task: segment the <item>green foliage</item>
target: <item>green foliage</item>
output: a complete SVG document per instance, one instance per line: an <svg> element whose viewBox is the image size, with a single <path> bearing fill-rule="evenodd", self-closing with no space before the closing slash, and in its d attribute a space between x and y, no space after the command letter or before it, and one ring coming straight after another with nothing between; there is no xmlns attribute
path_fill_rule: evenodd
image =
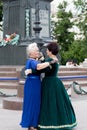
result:
<svg viewBox="0 0 87 130"><path fill-rule="evenodd" d="M78 0L74 2L75 5L78 13L77 14L78 20L78 24L77 25L80 29L80 30L84 37L85 42L87 42L87 1L85 0Z"/></svg>
<svg viewBox="0 0 87 130"><path fill-rule="evenodd" d="M78 64L84 60L84 58L87 58L87 43L85 43L83 39L83 41L78 40L80 41L74 41L71 45L70 47L69 45L69 50L65 52L66 51L61 51L62 58L61 63L64 64L65 64L68 59L75 59L76 60Z"/></svg>
<svg viewBox="0 0 87 130"><path fill-rule="evenodd" d="M84 60L84 58L87 58L87 1L83 0L75 0L74 3L76 7L77 13L75 15L75 21L71 22L71 20L73 17L72 13L70 12L72 11L66 12L67 2L63 1L63 3L61 4L59 4L58 9L57 16L56 14L57 20L54 25L55 25L53 31L54 31L53 34L57 40L60 46L61 64L65 65L66 61L69 59L73 59L77 60L77 62L78 64ZM73 26L73 25L77 26L79 28L80 32L80 36L83 36L77 40L78 39L74 39L74 37L76 33L72 32L70 32L70 30Z"/></svg>
<svg viewBox="0 0 87 130"><path fill-rule="evenodd" d="M87 11L87 1L85 0L76 0L75 2L74 0L74 5L75 5L77 10L83 13L83 12Z"/></svg>
<svg viewBox="0 0 87 130"><path fill-rule="evenodd" d="M80 43L80 41L75 41L69 46L69 50L65 52L61 52L62 57L65 57L63 58L62 58L62 62L63 60L62 64L65 64L68 59L75 59L79 65L79 62L82 62L84 59L84 53L85 49L84 51L83 46L85 44ZM87 53L87 52L85 53L86 55Z"/></svg>
<svg viewBox="0 0 87 130"><path fill-rule="evenodd" d="M71 29L73 25L73 22L70 21L71 17L72 19L72 14L69 10L69 12L65 12L67 11L65 10L67 5L67 2L64 1L63 4L59 4L58 8L57 17L58 21L56 22L55 23L55 27L53 31L54 31L55 38L56 38L61 47L63 51L67 51L69 47L72 43L74 40L74 33L69 31L69 29Z"/></svg>

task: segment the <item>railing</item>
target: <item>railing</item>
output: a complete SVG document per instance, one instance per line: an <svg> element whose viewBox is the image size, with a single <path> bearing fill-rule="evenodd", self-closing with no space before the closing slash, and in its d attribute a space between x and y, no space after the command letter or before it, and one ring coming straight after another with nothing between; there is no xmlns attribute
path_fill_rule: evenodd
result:
<svg viewBox="0 0 87 130"><path fill-rule="evenodd" d="M65 90L67 90L73 86L74 91L78 94L85 95L83 94L87 94L87 92L81 88L81 87L78 83L74 81L70 86L69 84L69 87ZM75 75L77 76L59 76L59 79L64 80L74 79L79 78L87 78L87 75L79 75L81 76ZM15 77L1 77L0 80L19 80L21 78ZM5 96L10 96L10 95L2 94L4 93L0 92L0 95ZM80 86L79 87L79 89L76 88L76 85ZM14 96L16 95L11 95L13 96Z"/></svg>
<svg viewBox="0 0 87 130"><path fill-rule="evenodd" d="M0 77L0 80L19 80L19 78L15 77L11 78L13 77Z"/></svg>
<svg viewBox="0 0 87 130"><path fill-rule="evenodd" d="M87 75L82 75L78 76L80 75L76 75L74 76L59 76L59 79L64 80L72 79L81 78L87 78ZM1 77L0 80L19 80L21 78L15 77Z"/></svg>
<svg viewBox="0 0 87 130"><path fill-rule="evenodd" d="M87 78L87 75L82 75L78 76L80 75L76 75L74 76L60 76L58 77L62 80L74 79L79 78Z"/></svg>

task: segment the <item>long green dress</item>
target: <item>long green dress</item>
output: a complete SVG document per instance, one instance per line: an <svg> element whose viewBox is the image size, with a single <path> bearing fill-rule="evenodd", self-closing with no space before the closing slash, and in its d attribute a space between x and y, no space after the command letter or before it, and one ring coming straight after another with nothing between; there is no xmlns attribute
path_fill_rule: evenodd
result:
<svg viewBox="0 0 87 130"><path fill-rule="evenodd" d="M59 64L55 63L53 65L52 63L52 68L47 70L46 70L44 79L42 81L42 89L41 106L39 121L39 125L38 123L39 130L70 130L77 125L76 119L73 107L70 100L66 90L65 89L65 88L62 82L58 77L58 74ZM50 61L53 59L49 58L48 61Z"/></svg>

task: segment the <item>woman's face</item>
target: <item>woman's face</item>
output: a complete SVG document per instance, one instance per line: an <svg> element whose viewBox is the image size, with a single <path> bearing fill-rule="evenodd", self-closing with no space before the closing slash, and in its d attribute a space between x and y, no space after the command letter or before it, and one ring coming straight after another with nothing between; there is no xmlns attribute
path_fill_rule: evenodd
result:
<svg viewBox="0 0 87 130"><path fill-rule="evenodd" d="M51 53L52 54L47 48L46 52L49 57L50 57Z"/></svg>
<svg viewBox="0 0 87 130"><path fill-rule="evenodd" d="M31 52L30 57L37 59L35 58L39 58L39 53L40 55L39 48L37 47Z"/></svg>

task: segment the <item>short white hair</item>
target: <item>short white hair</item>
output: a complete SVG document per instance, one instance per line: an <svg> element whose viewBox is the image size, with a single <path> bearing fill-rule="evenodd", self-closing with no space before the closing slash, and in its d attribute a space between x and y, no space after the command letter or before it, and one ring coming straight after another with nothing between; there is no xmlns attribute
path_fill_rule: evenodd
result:
<svg viewBox="0 0 87 130"><path fill-rule="evenodd" d="M33 50L34 52L37 47L38 49L37 43L34 42L34 43L29 44L27 48L26 47L27 56L29 57L30 54Z"/></svg>

